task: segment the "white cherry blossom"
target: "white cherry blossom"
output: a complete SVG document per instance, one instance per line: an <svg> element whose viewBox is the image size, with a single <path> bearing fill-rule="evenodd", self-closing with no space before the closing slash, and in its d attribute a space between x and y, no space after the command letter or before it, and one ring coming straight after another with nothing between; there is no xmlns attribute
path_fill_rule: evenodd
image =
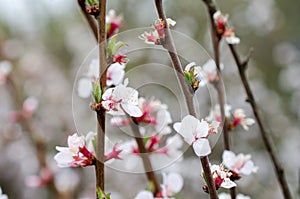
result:
<svg viewBox="0 0 300 199"><path fill-rule="evenodd" d="M258 168L259 167L256 167L251 159L251 155L246 155L241 153L237 155L236 156L233 152L226 150L223 153L222 157L224 166L233 172L237 173L238 174L251 175L249 174L257 172Z"/></svg>
<svg viewBox="0 0 300 199"><path fill-rule="evenodd" d="M242 109L236 109L234 112L233 117L234 115L234 120L236 120L236 123L241 125L245 130L247 130L250 128L247 126L250 126L254 124L255 122L255 120L251 118L246 118L245 111Z"/></svg>
<svg viewBox="0 0 300 199"><path fill-rule="evenodd" d="M192 146L197 156L205 156L210 154L211 150L208 139L207 138L209 135L212 129L208 122L204 121L200 121L196 118L190 115L186 115L188 116L184 117L181 123L178 122L173 125L174 129L181 135L188 144Z"/></svg>
<svg viewBox="0 0 300 199"><path fill-rule="evenodd" d="M107 113L114 115L125 115L124 111L128 114L133 117L138 117L142 116L142 112L138 106L138 91L130 87L127 87L128 81L128 79L126 79L123 84L121 84L113 88L110 88L106 90L102 96L102 100L103 100L101 103L104 108L108 111Z"/></svg>

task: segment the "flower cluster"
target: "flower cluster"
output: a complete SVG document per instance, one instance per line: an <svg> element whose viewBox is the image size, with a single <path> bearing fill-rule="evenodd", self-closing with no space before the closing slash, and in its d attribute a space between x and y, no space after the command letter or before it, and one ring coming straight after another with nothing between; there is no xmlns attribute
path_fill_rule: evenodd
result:
<svg viewBox="0 0 300 199"><path fill-rule="evenodd" d="M9 116L10 121L15 122L16 122L22 119L26 118L30 118L37 110L39 105L39 101L35 98L33 97L29 97L25 99L23 103L22 110L20 111L13 111Z"/></svg>
<svg viewBox="0 0 300 199"><path fill-rule="evenodd" d="M239 125L240 125L246 130L250 129L249 128L249 126L253 125L255 123L254 119L250 118L246 118L245 111L242 109L236 109L233 111L233 115L231 112L232 108L230 105L226 104L225 104L224 108L225 114L225 116L228 122L229 126L228 125L229 130L233 130L235 128ZM215 120L219 122L222 122L221 111L220 112L220 107L218 104L213 108L215 109L211 110L206 120L211 121Z"/></svg>
<svg viewBox="0 0 300 199"><path fill-rule="evenodd" d="M88 72L84 75L86 76L82 78L78 81L78 87L77 92L78 90L78 95L83 98L88 98L91 94L93 90L93 82L97 81L99 77L99 60L97 59L93 59L90 64ZM116 86L122 83L125 73L125 71L126 63L119 63L117 62L110 65L107 70L107 79L106 83L108 87L112 86Z"/></svg>
<svg viewBox="0 0 300 199"><path fill-rule="evenodd" d="M114 88L110 88L105 91L102 96L102 100L101 104L107 112L108 113L114 115L125 115L125 113L133 117L138 117L142 116L142 112L140 108L138 106L138 91L130 87L127 87L128 83L128 79L125 79L124 84L120 84Z"/></svg>
<svg viewBox="0 0 300 199"><path fill-rule="evenodd" d="M48 168L47 169L46 167L41 169L39 174L38 176L34 175L30 176L27 176L25 180L25 184L29 187L45 187L50 183L54 176L52 171Z"/></svg>
<svg viewBox="0 0 300 199"><path fill-rule="evenodd" d="M215 23L217 33L219 36L223 36L228 44L238 44L240 43L240 39L239 38L235 36L234 28L233 27L229 27L228 22L228 15L221 15L223 14L219 11L216 11L213 16Z"/></svg>
<svg viewBox="0 0 300 199"><path fill-rule="evenodd" d="M6 83L8 75L9 75L12 70L12 66L10 62L8 61L1 61L0 64L0 85L1 85L5 83Z"/></svg>
<svg viewBox="0 0 300 199"><path fill-rule="evenodd" d="M208 140L208 136L212 134L217 133L217 129L219 125L219 122L214 121L210 123L204 120L200 121L196 118L194 116L188 115L183 118L183 119L181 123L178 122L173 125L174 129L181 135L188 144L192 146L197 156L205 156L210 154L211 152L211 148Z"/></svg>
<svg viewBox="0 0 300 199"><path fill-rule="evenodd" d="M57 146L56 149L59 153L55 155L54 159L56 160L58 166L61 167L83 167L93 165L95 160L95 154L94 150L93 141L95 138L95 133L91 132L89 133L88 133L86 137L82 136L80 136L76 133L70 136L68 136L68 147L61 147Z"/></svg>
<svg viewBox="0 0 300 199"><path fill-rule="evenodd" d="M201 67L202 66L197 66L195 62L192 62L187 65L186 66L184 72L185 77L188 84L192 86L195 92L197 90L199 86L202 87L206 85L208 83L214 83L219 80L218 79L217 68L214 60L210 59ZM220 66L222 70L223 68L223 64L221 64Z"/></svg>
<svg viewBox="0 0 300 199"><path fill-rule="evenodd" d="M210 168L213 179L215 183L216 188L217 190L221 187L226 188L224 189L229 189L236 186L236 182L235 184L231 179L232 174L229 170L225 169L223 165L222 164L220 165L211 165ZM208 193L208 188L206 184L204 187L203 185L203 190ZM205 178L204 172L202 172L202 176Z"/></svg>
<svg viewBox="0 0 300 199"><path fill-rule="evenodd" d="M122 25L123 21L123 16L121 15L116 15L116 14L115 10L111 9L112 10L109 10L107 15L106 16L106 24L107 34L107 38L109 38L113 36L113 35L117 33Z"/></svg>
<svg viewBox="0 0 300 199"><path fill-rule="evenodd" d="M259 167L256 167L251 159L251 155L245 155L241 153L241 154L236 155L232 152L227 150L226 149L223 153L222 157L224 166L232 172L232 180L237 180L240 178L240 174L247 175L251 175L249 174L257 172L258 168Z"/></svg>
<svg viewBox="0 0 300 199"><path fill-rule="evenodd" d="M161 192L160 192L155 196L153 196L153 193L149 191L144 190L138 193L134 199L169 199L173 198L174 195L180 192L183 186L183 179L180 174L176 173L169 173L167 176L164 172L163 175L163 184L161 184Z"/></svg>
<svg viewBox="0 0 300 199"><path fill-rule="evenodd" d="M176 25L176 21L172 20L171 18L167 18L166 21L166 22L161 19L156 20L154 25L152 25L153 30L149 32L144 32L139 38L145 41L145 43L149 44L158 45L163 45L165 42L165 28L169 28L170 26L174 26Z"/></svg>

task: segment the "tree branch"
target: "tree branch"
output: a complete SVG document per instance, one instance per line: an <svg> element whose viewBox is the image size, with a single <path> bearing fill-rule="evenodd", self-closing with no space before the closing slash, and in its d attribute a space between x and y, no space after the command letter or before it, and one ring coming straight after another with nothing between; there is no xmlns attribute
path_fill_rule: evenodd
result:
<svg viewBox="0 0 300 199"><path fill-rule="evenodd" d="M159 184L153 169L151 162L147 153L148 153L147 149L145 148L145 144L138 127L138 123L136 122L135 122L134 118L130 118L130 126L134 135L139 150L140 156L142 159L147 178L149 182L153 183L154 187L154 195L155 195L161 191L161 188Z"/></svg>
<svg viewBox="0 0 300 199"><path fill-rule="evenodd" d="M164 30L165 34L165 43L163 47L167 50L171 59L173 68L175 69L177 78L179 80L180 86L185 96L185 98L189 112L189 114L195 116L196 118L196 112L194 107L193 98L193 94L194 94L192 89L186 82L182 67L179 58L177 54L170 30L167 26ZM206 181L211 199L218 199L218 196L216 190L214 181L212 177L210 168L209 164L209 160L207 156L200 158L202 165L202 167L206 177ZM155 4L156 8L159 18L163 20L166 24L166 16L164 12L162 0L155 0Z"/></svg>
<svg viewBox="0 0 300 199"><path fill-rule="evenodd" d="M249 59L249 55L247 58L244 62L241 61L235 48L233 45L229 45L230 49L235 61L238 68L239 74L244 87L245 91L247 95L247 102L250 103L252 109L260 130L261 135L263 139L263 142L272 161L277 177L277 179L280 185L285 199L292 199L292 196L290 192L284 171L284 170L276 154L276 150L273 141L269 132L267 132L261 118L257 104L252 91L250 87L249 82L246 75L246 67L248 63Z"/></svg>
<svg viewBox="0 0 300 199"><path fill-rule="evenodd" d="M87 13L86 8L86 0L78 0L78 3L81 9L81 10L87 21L96 39L97 40L98 40L97 25L95 21L91 15Z"/></svg>
<svg viewBox="0 0 300 199"><path fill-rule="evenodd" d="M105 173L104 168L105 154L104 156L105 150L105 114L105 109L101 107L100 110L97 110L97 122L98 120L97 129L97 135L96 154L97 160L95 165L96 175L96 186L99 187L104 193L105 185ZM98 22L98 36L99 58L99 75L100 79L99 81L101 89L104 90L106 87L106 65L107 67L106 58L106 0L100 0L99 2L100 14L96 17Z"/></svg>

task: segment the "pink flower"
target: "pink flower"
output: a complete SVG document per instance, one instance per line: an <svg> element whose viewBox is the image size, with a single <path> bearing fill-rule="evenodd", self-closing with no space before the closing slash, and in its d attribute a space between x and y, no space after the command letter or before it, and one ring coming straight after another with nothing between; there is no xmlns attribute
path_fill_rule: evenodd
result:
<svg viewBox="0 0 300 199"><path fill-rule="evenodd" d="M214 180L216 187L217 190L221 187L228 189L229 189L236 186L236 182L235 184L232 180L231 182L230 176L233 174L231 172L225 169L224 169L223 165L211 165L210 167L212 176ZM203 171L202 174L203 175L204 175Z"/></svg>
<svg viewBox="0 0 300 199"><path fill-rule="evenodd" d="M258 168L258 167L255 166L251 159L251 155L245 155L241 153L241 154L236 155L232 152L227 150L225 150L222 157L224 166L233 172L237 174L240 174L249 175L252 173L253 173L257 172Z"/></svg>
<svg viewBox="0 0 300 199"><path fill-rule="evenodd" d="M246 118L246 117L245 113L243 109L237 109L234 111L233 118L234 118L232 122L232 126L235 127L238 125L240 125L246 130L250 129L249 128L248 126L250 126L254 124L255 122L255 120L251 118Z"/></svg>
<svg viewBox="0 0 300 199"><path fill-rule="evenodd" d="M107 16L106 15L107 32L107 38L109 38L118 32L121 26L122 26L123 21L123 17L122 15L118 15L117 17L115 10L111 9L110 11L109 9Z"/></svg>
<svg viewBox="0 0 300 199"><path fill-rule="evenodd" d="M95 157L92 142L95 136L95 133L91 132L86 136L86 138L83 136L77 136L79 135L75 132L72 136L68 136L68 147L61 147L57 146L56 148L59 152L59 153L55 155L54 159L55 159L59 167L83 167L91 165L95 164L94 163Z"/></svg>
<svg viewBox="0 0 300 199"><path fill-rule="evenodd" d="M197 156L205 156L210 154L211 153L211 149L207 137L214 132L215 134L216 128L216 124L219 125L215 121L212 125L207 122L202 120L201 122L196 118L194 116L188 115L184 117L181 123L178 122L173 125L173 127L184 139L188 144L192 146Z"/></svg>
<svg viewBox="0 0 300 199"><path fill-rule="evenodd" d="M23 103L22 113L24 117L31 117L36 111L38 107L39 103L37 99L33 97L30 97L26 99Z"/></svg>
<svg viewBox="0 0 300 199"><path fill-rule="evenodd" d="M44 187L48 185L51 181L53 179L53 175L52 171L48 168L42 168L40 171L39 176L30 176L26 177L25 182L25 184L29 187L36 187L34 188L40 187Z"/></svg>
<svg viewBox="0 0 300 199"><path fill-rule="evenodd" d="M103 107L107 110L109 114L116 115L125 115L124 111L131 116L136 117L140 117L142 114L142 112L138 106L138 91L132 88L128 87L127 88L128 80L129 79L125 79L124 84L121 84L113 88L110 88L106 90L102 96L102 100L103 100L101 103Z"/></svg>

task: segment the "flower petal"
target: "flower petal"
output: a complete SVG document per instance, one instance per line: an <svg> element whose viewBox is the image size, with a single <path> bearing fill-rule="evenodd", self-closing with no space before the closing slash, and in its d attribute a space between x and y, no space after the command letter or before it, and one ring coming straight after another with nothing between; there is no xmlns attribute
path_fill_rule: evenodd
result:
<svg viewBox="0 0 300 199"><path fill-rule="evenodd" d="M140 108L137 106L130 104L124 104L122 103L121 105L122 107L125 111L127 113L131 116L134 117L139 117L143 115L143 114Z"/></svg>
<svg viewBox="0 0 300 199"><path fill-rule="evenodd" d="M206 139L199 139L195 142L194 142L193 146L194 152L195 152L197 156L201 157L202 156L206 156L210 154L211 153L211 149L209 143L210 142Z"/></svg>

